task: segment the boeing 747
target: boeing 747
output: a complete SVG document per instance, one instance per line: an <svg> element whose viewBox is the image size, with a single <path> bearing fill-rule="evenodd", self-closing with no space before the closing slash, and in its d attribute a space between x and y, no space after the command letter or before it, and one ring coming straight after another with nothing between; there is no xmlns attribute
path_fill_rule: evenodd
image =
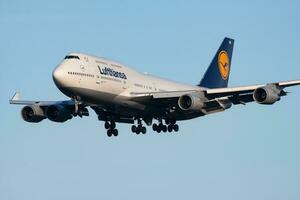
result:
<svg viewBox="0 0 300 200"><path fill-rule="evenodd" d="M281 96L288 95L284 88L300 84L300 80L288 81L239 87L228 87L228 83L231 67L231 61L234 44L234 40L229 38L225 38L220 46L202 79L199 83L194 85L184 84L167 80L154 76L148 74L140 73L120 63L108 59L77 53L69 53L55 69L52 74L54 82L58 89L64 94L70 98L70 100L60 101L25 101L20 99L20 94L17 92L10 101L11 104L16 104L25 105L21 111L22 118L27 122L38 123L45 119L48 119L55 122L64 122L78 116L80 117L89 116L89 108L95 111L99 120L104 121L104 126L109 137L118 135L118 131L116 127L116 123L127 123L132 124L131 131L137 134L146 134L146 129L145 125L152 126L152 129L157 132L166 132L179 131L178 121L191 119L222 111L229 109L232 105L245 104L252 102L266 105L270 105L280 100ZM153 123L154 119L158 122Z"/></svg>

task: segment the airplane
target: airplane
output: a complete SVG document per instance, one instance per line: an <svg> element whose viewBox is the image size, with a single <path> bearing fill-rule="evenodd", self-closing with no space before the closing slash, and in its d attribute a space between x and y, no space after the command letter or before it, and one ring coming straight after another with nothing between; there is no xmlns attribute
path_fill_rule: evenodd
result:
<svg viewBox="0 0 300 200"><path fill-rule="evenodd" d="M184 84L168 80L144 73L140 73L118 62L105 58L92 56L80 53L71 53L65 56L63 60L54 70L52 74L53 80L58 89L71 100L61 101L27 101L21 100L19 91L10 99L10 104L26 105L21 110L21 117L27 122L36 123L40 122L46 118L54 122L64 122L77 116L81 117L89 115L88 107L95 111L99 120L104 121L104 126L107 131L107 136L118 136L118 130L115 123L125 123L132 124L131 131L137 134L145 134L147 130L144 123L158 133L163 132L179 132L178 121L187 120L227 110L233 105L246 104L246 103L255 102L259 104L271 105L280 100L282 96L288 95L284 89L291 86L300 85L300 80L287 81L239 87L228 87L228 83L231 67L231 61L234 44L234 40L226 37L221 44L204 75L201 81L195 85ZM155 119L158 123L152 123Z"/></svg>

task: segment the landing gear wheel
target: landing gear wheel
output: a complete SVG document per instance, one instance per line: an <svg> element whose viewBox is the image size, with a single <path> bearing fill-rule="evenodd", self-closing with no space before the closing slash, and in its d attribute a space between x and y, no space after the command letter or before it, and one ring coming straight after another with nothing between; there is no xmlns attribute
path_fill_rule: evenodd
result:
<svg viewBox="0 0 300 200"><path fill-rule="evenodd" d="M153 131L157 131L158 129L158 125L157 124L153 124L152 127Z"/></svg>
<svg viewBox="0 0 300 200"><path fill-rule="evenodd" d="M167 132L167 126L165 125L163 125L162 131L165 132Z"/></svg>
<svg viewBox="0 0 300 200"><path fill-rule="evenodd" d="M112 131L113 130L109 129L107 131L107 136L110 137L112 136Z"/></svg>
<svg viewBox="0 0 300 200"><path fill-rule="evenodd" d="M142 125L138 125L137 128L141 133L142 130Z"/></svg>
<svg viewBox="0 0 300 200"><path fill-rule="evenodd" d="M131 130L134 134L135 133L137 129L138 128L134 125L132 125Z"/></svg>
<svg viewBox="0 0 300 200"><path fill-rule="evenodd" d="M112 133L114 136L118 136L118 130L117 129L113 129L112 132Z"/></svg>
<svg viewBox="0 0 300 200"><path fill-rule="evenodd" d="M171 125L168 125L168 132L172 132L173 130L173 125L169 124Z"/></svg>
<svg viewBox="0 0 300 200"><path fill-rule="evenodd" d="M141 130L142 133L145 134L146 134L146 127L142 127Z"/></svg>
<svg viewBox="0 0 300 200"><path fill-rule="evenodd" d="M176 132L180 131L179 130L179 126L176 124L173 125L173 130Z"/></svg>
<svg viewBox="0 0 300 200"><path fill-rule="evenodd" d="M164 126L161 122L158 126L159 131L160 130L163 130L163 126Z"/></svg>

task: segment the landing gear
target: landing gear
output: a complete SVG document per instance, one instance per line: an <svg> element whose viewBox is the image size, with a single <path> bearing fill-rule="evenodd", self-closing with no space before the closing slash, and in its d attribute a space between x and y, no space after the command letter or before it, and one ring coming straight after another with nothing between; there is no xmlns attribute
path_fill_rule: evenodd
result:
<svg viewBox="0 0 300 200"><path fill-rule="evenodd" d="M176 132L180 131L179 130L179 126L176 124L173 125L173 130Z"/></svg>
<svg viewBox="0 0 300 200"><path fill-rule="evenodd" d="M118 130L116 129L108 129L107 132L107 136L110 137L113 135L114 136L118 136Z"/></svg>
<svg viewBox="0 0 300 200"><path fill-rule="evenodd" d="M152 124L152 119L151 122L149 119L148 124L144 119L138 118L134 119L137 120L137 124L131 126L131 131L136 134L138 135L141 134L146 134L147 130L145 126L142 124L143 120L145 121L146 125L150 126L152 125L152 129L158 133L165 132L163 133L170 132L177 132L179 131L179 127L176 123L176 120L172 119L168 119L162 120L164 119L158 119L158 123L157 123ZM106 118L105 121L104 126L107 131L107 136L110 137L114 136L118 136L118 129L116 128L116 124L114 119L112 118Z"/></svg>
<svg viewBox="0 0 300 200"><path fill-rule="evenodd" d="M172 132L173 130L173 129L172 125L168 125L168 132Z"/></svg>
<svg viewBox="0 0 300 200"><path fill-rule="evenodd" d="M167 126L165 124L164 126L162 122L161 124L160 122L159 127L163 132L167 132Z"/></svg>
<svg viewBox="0 0 300 200"><path fill-rule="evenodd" d="M138 120L138 126L134 125L132 125L131 130L132 132L137 134L137 135L141 133L144 134L146 134L147 131L145 126L142 125L142 122L139 118Z"/></svg>
<svg viewBox="0 0 300 200"><path fill-rule="evenodd" d="M167 132L168 128L167 130L167 126L160 122L159 124L153 124L152 127L153 131L155 131L159 133L162 131L165 132Z"/></svg>
<svg viewBox="0 0 300 200"><path fill-rule="evenodd" d="M118 136L118 130L114 128L116 128L116 123L113 121L109 121L111 122L106 121L104 125L105 129L107 129L107 136L109 137L114 136Z"/></svg>
<svg viewBox="0 0 300 200"><path fill-rule="evenodd" d="M152 127L153 131L156 131L157 133L164 132L168 132L166 131L170 132L174 131L177 132L179 131L179 127L176 123L176 120L172 119L166 119L165 122L168 125L164 125L162 121L163 120L159 120L159 124L153 124Z"/></svg>
<svg viewBox="0 0 300 200"><path fill-rule="evenodd" d="M168 127L168 132L172 132L173 131L178 132L179 130L179 126L176 124L169 124Z"/></svg>

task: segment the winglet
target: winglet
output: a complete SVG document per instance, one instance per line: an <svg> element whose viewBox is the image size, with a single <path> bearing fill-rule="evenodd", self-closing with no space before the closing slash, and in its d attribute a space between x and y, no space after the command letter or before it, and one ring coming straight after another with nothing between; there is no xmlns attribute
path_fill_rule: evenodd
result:
<svg viewBox="0 0 300 200"><path fill-rule="evenodd" d="M10 104L14 103L14 101L20 101L21 97L21 96L20 92L15 92L14 96L13 96L9 102L10 102Z"/></svg>

